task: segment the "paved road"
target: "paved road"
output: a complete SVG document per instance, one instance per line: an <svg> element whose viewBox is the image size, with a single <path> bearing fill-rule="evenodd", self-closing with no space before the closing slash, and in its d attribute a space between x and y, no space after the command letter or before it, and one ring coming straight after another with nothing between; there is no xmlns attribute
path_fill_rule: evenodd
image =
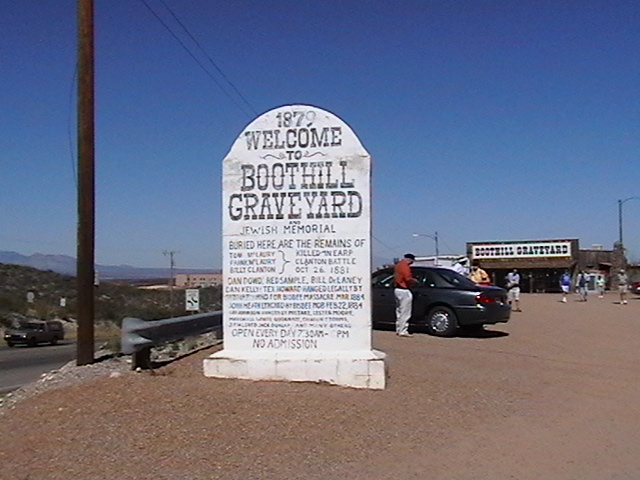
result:
<svg viewBox="0 0 640 480"><path fill-rule="evenodd" d="M75 358L76 352L75 342L63 342L55 346L45 345L34 347L28 347L18 346L10 348L3 343L0 347L0 394L9 392L22 385L38 379L42 374L58 368Z"/></svg>

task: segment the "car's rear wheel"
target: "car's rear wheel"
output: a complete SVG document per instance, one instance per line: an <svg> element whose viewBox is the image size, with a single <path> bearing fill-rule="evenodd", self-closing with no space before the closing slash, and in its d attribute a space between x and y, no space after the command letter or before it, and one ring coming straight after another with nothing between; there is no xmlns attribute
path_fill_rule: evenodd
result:
<svg viewBox="0 0 640 480"><path fill-rule="evenodd" d="M52 339L50 343L52 344L50 345L57 345L58 341L58 339L59 338L56 337L52 338Z"/></svg>
<svg viewBox="0 0 640 480"><path fill-rule="evenodd" d="M454 312L450 308L443 306L438 306L431 309L426 316L426 325L430 334L444 337L453 335L457 329L457 320Z"/></svg>

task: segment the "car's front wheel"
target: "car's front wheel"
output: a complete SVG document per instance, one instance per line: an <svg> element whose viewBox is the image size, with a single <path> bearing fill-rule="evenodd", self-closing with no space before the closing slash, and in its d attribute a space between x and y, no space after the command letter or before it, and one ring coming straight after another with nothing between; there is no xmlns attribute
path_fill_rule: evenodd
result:
<svg viewBox="0 0 640 480"><path fill-rule="evenodd" d="M457 329L457 320L454 312L450 308L443 306L438 306L431 309L426 316L426 325L430 334L444 337L453 335Z"/></svg>

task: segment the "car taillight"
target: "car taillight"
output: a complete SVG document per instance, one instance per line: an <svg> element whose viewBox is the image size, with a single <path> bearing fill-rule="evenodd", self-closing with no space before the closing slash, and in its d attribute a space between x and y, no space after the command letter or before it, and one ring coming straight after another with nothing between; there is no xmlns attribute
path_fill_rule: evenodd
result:
<svg viewBox="0 0 640 480"><path fill-rule="evenodd" d="M499 300L495 297L480 293L476 298L477 303L484 305L498 303L497 300Z"/></svg>

